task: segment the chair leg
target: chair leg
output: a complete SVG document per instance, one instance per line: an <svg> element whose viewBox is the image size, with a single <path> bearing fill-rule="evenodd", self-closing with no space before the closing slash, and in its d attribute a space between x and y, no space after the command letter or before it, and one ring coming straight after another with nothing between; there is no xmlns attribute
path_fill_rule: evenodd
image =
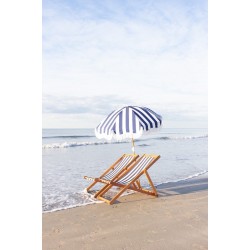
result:
<svg viewBox="0 0 250 250"><path fill-rule="evenodd" d="M138 180L143 173L143 172L139 174L134 180L130 181L127 185L122 188L120 192L111 199L110 204L111 205L113 204L116 199L120 197L121 194L131 187L131 185L135 184L136 182L139 187L139 191L140 189L140 181L138 185Z"/></svg>
<svg viewBox="0 0 250 250"><path fill-rule="evenodd" d="M140 179L137 179L136 182L139 188L142 188L140 183Z"/></svg>
<svg viewBox="0 0 250 250"><path fill-rule="evenodd" d="M155 196L158 196L157 190L156 189L147 171L145 171L145 173L150 185L152 188L155 194Z"/></svg>
<svg viewBox="0 0 250 250"><path fill-rule="evenodd" d="M127 188L128 190L128 188L130 185L131 184L127 185L123 188L122 188L120 192L119 192L110 200L109 204L112 205L115 201L116 199L120 197L120 195L126 191Z"/></svg>
<svg viewBox="0 0 250 250"><path fill-rule="evenodd" d="M86 189L88 191L98 182L96 181L95 181L91 183Z"/></svg>
<svg viewBox="0 0 250 250"><path fill-rule="evenodd" d="M94 196L94 198L99 198L97 197L101 196L111 188L113 186L110 184L105 185L102 189L100 189Z"/></svg>
<svg viewBox="0 0 250 250"><path fill-rule="evenodd" d="M121 189L110 201L102 197L102 195L106 193L112 186L116 186L117 185L109 184L108 184L99 191L95 196L96 199L96 197L99 199L103 200L109 204L112 205L115 201L116 199L120 197L122 193L124 193L127 189L131 189L136 191L150 195L156 196L157 198L158 194L157 191L147 171L144 171L144 173L145 173L149 183L153 190L154 191L147 190L142 188L139 181L138 180L143 173L143 172L135 179L133 180ZM138 188L136 188L135 182L138 186Z"/></svg>
<svg viewBox="0 0 250 250"><path fill-rule="evenodd" d="M110 206L110 200L108 200L103 197L100 196L97 198L109 204Z"/></svg>

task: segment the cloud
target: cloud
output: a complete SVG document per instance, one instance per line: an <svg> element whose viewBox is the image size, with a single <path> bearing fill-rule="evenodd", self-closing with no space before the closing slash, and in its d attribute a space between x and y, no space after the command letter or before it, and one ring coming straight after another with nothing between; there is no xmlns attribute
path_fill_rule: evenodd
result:
<svg viewBox="0 0 250 250"><path fill-rule="evenodd" d="M127 105L130 103L130 100L120 98L116 96L111 95L107 96L95 96L82 98L80 97L60 97L48 95L43 95L43 113L66 114L86 114L105 115L109 114L113 110L119 107Z"/></svg>
<svg viewBox="0 0 250 250"><path fill-rule="evenodd" d="M44 107L43 112L47 114L81 114L86 113L103 114L123 105L133 104L155 108L167 115L184 121L190 119L205 119L207 115L207 1L149 1L50 1L44 0L43 5L43 81Z"/></svg>

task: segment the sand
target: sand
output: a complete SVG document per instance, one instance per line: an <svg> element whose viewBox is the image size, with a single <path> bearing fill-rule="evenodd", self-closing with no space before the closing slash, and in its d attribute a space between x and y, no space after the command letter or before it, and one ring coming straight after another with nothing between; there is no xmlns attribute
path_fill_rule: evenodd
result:
<svg viewBox="0 0 250 250"><path fill-rule="evenodd" d="M182 250L208 249L208 181L207 176L201 177L175 183L161 184L157 189L160 197L156 198L146 195L137 193L127 196L121 197L118 202L111 206L104 203L80 207L43 214L43 250L56 249L78 250L97 249L146 249L155 250L159 249Z"/></svg>

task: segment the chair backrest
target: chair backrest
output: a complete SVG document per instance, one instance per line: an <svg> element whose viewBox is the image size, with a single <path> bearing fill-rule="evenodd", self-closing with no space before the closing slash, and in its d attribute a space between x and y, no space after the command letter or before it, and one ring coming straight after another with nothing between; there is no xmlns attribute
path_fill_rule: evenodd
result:
<svg viewBox="0 0 250 250"><path fill-rule="evenodd" d="M139 158L130 168L126 174L122 175L121 176L116 182L120 184L125 185L129 183L133 179L145 170L147 169L157 161L160 157L159 155L147 155L145 154Z"/></svg>
<svg viewBox="0 0 250 250"><path fill-rule="evenodd" d="M102 177L102 179L109 180L113 179L120 171L134 161L138 156L139 155L129 154L124 154L121 160L114 166L113 170L112 170L108 173Z"/></svg>

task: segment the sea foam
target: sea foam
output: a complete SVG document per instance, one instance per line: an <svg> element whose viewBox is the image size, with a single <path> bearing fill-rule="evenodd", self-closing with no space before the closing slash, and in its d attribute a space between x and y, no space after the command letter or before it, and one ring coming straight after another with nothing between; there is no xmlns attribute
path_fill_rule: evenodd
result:
<svg viewBox="0 0 250 250"><path fill-rule="evenodd" d="M82 146L97 145L110 144L127 143L131 143L130 140L126 140L122 141L107 141L89 142L69 142L57 143L43 144L42 147L44 149L63 148L75 147ZM202 135L200 136L188 136L170 137L159 137L153 138L151 139L160 140L189 140L206 138L209 136L207 135ZM142 145L137 145L140 146L150 146L147 144L140 144ZM144 139L142 140L135 140L138 141L146 141L150 139Z"/></svg>

